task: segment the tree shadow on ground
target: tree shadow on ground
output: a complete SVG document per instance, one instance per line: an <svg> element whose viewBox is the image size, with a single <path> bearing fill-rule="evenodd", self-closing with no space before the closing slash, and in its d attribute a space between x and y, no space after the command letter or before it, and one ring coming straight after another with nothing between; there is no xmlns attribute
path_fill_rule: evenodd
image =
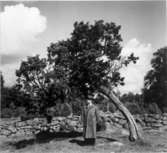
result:
<svg viewBox="0 0 167 153"><path fill-rule="evenodd" d="M73 143L75 143L79 145L80 146L86 146L87 145L84 140L74 139L73 139L68 142Z"/></svg>
<svg viewBox="0 0 167 153"><path fill-rule="evenodd" d="M11 142L10 145L14 146L16 149L20 149L25 147L29 145L32 145L36 143L40 143L38 144L45 143L52 141L50 140L61 141L65 139L78 137L83 135L81 134L83 133L77 132L59 132L55 133L47 131L42 131L44 132L41 132L37 134L36 134L35 138L30 139L26 140L26 139L15 142Z"/></svg>
<svg viewBox="0 0 167 153"><path fill-rule="evenodd" d="M119 141L115 139L102 136L98 136L97 138L104 139L110 142L112 142Z"/></svg>
<svg viewBox="0 0 167 153"><path fill-rule="evenodd" d="M68 142L73 143L75 143L80 146L87 146L91 144L87 144L84 140L76 139L72 139ZM119 140L114 139L101 136L96 137L99 139L103 139L108 141L109 142L114 142Z"/></svg>

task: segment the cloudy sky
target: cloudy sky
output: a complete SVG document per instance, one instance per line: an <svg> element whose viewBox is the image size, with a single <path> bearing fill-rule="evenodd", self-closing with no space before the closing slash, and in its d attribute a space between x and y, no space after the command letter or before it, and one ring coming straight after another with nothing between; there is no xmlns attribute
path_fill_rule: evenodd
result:
<svg viewBox="0 0 167 153"><path fill-rule="evenodd" d="M47 46L52 42L68 38L73 28L73 23L76 21L88 21L92 23L96 20L102 19L107 22L111 21L122 26L120 34L121 33L123 40L122 47L123 45L122 55L128 55L133 51L137 57L138 55L140 59L136 64L130 64L128 68L122 68L121 73L125 78L125 86L119 88L123 93L131 91L138 93L143 86L143 77L150 68L150 62L153 52L166 45L166 16L165 12L166 6L165 1L130 1L86 2L41 2L32 2L27 2L23 3L15 2L1 2L0 17L0 44L1 70L4 76L6 86L10 86L14 84L16 78L15 71L19 66L21 61L32 55L39 54L45 57Z"/></svg>

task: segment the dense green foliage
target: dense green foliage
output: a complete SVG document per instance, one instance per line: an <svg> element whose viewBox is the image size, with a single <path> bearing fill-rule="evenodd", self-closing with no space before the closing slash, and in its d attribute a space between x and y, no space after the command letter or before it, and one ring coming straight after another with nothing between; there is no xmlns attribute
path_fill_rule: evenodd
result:
<svg viewBox="0 0 167 153"><path fill-rule="evenodd" d="M137 103L142 104L143 102L143 98L142 94L137 94L139 93L135 94L131 92L127 93L126 93L121 96L121 98L120 98L123 103L129 102L132 103Z"/></svg>
<svg viewBox="0 0 167 153"><path fill-rule="evenodd" d="M29 109L30 107L31 109L31 104L33 103L32 99L25 93L21 91L19 91L15 85L11 87L5 87L3 84L4 84L3 76L1 72L1 82L3 82L1 85L1 113L2 117L14 117L19 116L24 113L25 113L25 109L26 107L28 111Z"/></svg>
<svg viewBox="0 0 167 153"><path fill-rule="evenodd" d="M145 112L146 110L146 108L144 108L143 95L141 94L135 93L137 94L135 94L131 92L127 93L126 93L121 96L120 99L132 114L141 114Z"/></svg>
<svg viewBox="0 0 167 153"><path fill-rule="evenodd" d="M53 108L54 115L62 115L69 114L68 103L72 106L73 112L75 114L81 114L81 107L83 103L90 95L97 94L102 85L112 89L119 85L124 85L124 79L119 72L120 68L128 65L131 61L135 63L138 58L132 53L129 57L123 57L120 55L121 51L121 45L122 39L120 33L119 34L121 26L118 26L114 23L105 23L101 20L92 24L81 22L74 23L74 29L69 39L56 42L57 43L51 43L47 49L47 58L42 58L38 55L30 57L21 63L20 68L16 71L17 79L17 84L11 87L4 87L4 79L1 72L1 107L3 116L17 116L26 112L30 114L40 114L44 115L48 112L48 108ZM158 50L154 53L154 57L151 62L152 68L145 77L145 86L142 94L138 94L128 93L121 96L120 99L132 113L144 112L146 111L152 113L157 112L157 103L163 112L167 106L166 100L167 98L167 46ZM113 112L116 110L115 106L109 105L107 104L106 99L97 97L96 101L102 110L107 111L109 110Z"/></svg>
<svg viewBox="0 0 167 153"><path fill-rule="evenodd" d="M57 42L58 43L51 43L47 50L48 55L47 58L40 59L39 56L30 57L25 61L22 62L19 70L17 70L16 74L18 77L18 84L22 90L29 94L38 99L39 103L37 104L41 112L43 112L49 107L54 106L58 102L73 102L78 96L82 99L87 99L89 95L93 94L98 91L101 86L113 87L119 85L123 85L124 78L120 76L119 70L123 65L127 66L129 62L133 61L135 63L137 59L132 53L129 57L124 57L124 58L120 56L121 50L121 43L122 39L119 33L121 26L117 26L114 22L109 23L105 23L101 20L91 25L89 23L79 22L74 22L74 29L69 39ZM106 60L103 59L105 56Z"/></svg>
<svg viewBox="0 0 167 153"><path fill-rule="evenodd" d="M158 49L154 54L153 53L154 57L151 61L152 68L147 74L145 77L145 87L143 91L144 97L145 104L146 103L157 103L161 110L165 111L165 106L167 109L167 47L163 47L165 48Z"/></svg>
<svg viewBox="0 0 167 153"><path fill-rule="evenodd" d="M48 108L55 106L58 103L71 103L74 107L74 103L78 104L73 108L77 109L80 108L82 104L76 102L78 97L82 102L89 97L87 96L97 93L102 85L111 89L119 85L124 85L124 78L120 76L119 69L123 66L127 66L131 61L135 63L138 58L132 53L129 57L122 57L120 53L122 49L121 45L122 39L120 33L120 28L122 27L112 22L108 23L104 23L104 21L100 20L93 24L81 22L74 22L74 28L69 39L56 42L57 43L51 43L47 50L47 58L42 58L38 55L32 57L28 57L27 60L23 61L22 62L19 69L16 72L17 78L18 76L16 88L21 92L29 96L32 100L30 107L28 107L29 111L31 109L42 114L46 113Z"/></svg>
<svg viewBox="0 0 167 153"><path fill-rule="evenodd" d="M124 84L124 78L120 76L118 65L116 68L115 63L118 62L121 64L127 65L131 61L137 62L136 61L137 58L132 55L127 58L123 60L120 55L122 49L120 44L122 40L120 33L119 35L120 26L118 26L114 23L104 23L102 20L95 22L94 26L89 24L90 23L76 22L74 25L74 29L71 35L71 38L65 41L61 41L57 43L52 43L48 49L48 58L51 64L55 65L54 66L56 72L60 67L63 72L61 73L64 74L66 79L66 82L72 91L74 93L85 98L87 98L89 94L96 92L102 85L109 86L111 87ZM103 56L107 58L107 60L103 60Z"/></svg>

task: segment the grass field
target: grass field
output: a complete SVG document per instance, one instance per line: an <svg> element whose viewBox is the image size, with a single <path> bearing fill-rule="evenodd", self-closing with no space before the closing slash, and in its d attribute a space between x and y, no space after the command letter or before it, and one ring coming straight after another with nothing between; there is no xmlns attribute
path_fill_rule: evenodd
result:
<svg viewBox="0 0 167 153"><path fill-rule="evenodd" d="M108 131L102 131L98 133L96 145L94 146L87 146L83 145L83 139L81 135L62 135L64 136L58 135L60 136L54 135L47 135L39 137L33 138L35 137L15 136L9 138L0 136L0 152L3 153L116 153L120 152L123 153L123 152L127 153L134 152L149 153L155 152L160 153L167 152L167 131L149 130L143 132L143 136L144 140L143 141L131 142L128 139L128 134L125 130L123 133L120 129L114 129L116 130Z"/></svg>

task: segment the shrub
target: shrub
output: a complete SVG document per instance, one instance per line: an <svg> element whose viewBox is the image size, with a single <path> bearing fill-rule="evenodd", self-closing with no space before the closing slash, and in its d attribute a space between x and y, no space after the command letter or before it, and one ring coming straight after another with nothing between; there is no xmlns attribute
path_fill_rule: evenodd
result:
<svg viewBox="0 0 167 153"><path fill-rule="evenodd" d="M15 109L13 115L15 116L13 117L25 116L26 114L25 108L23 107L19 107Z"/></svg>
<svg viewBox="0 0 167 153"><path fill-rule="evenodd" d="M163 107L163 109L162 109L164 113L167 113L167 107Z"/></svg>
<svg viewBox="0 0 167 153"><path fill-rule="evenodd" d="M148 113L155 114L161 114L161 111L157 104L158 103L149 103L147 107L148 111Z"/></svg>
<svg viewBox="0 0 167 153"><path fill-rule="evenodd" d="M96 131L97 130L98 131L102 131L106 129L106 123L104 118L102 117L101 116L101 121L97 123Z"/></svg>
<svg viewBox="0 0 167 153"><path fill-rule="evenodd" d="M47 116L53 116L51 117L56 116L64 116L64 117L68 116L72 113L72 109L70 105L71 104L65 103L61 103L63 104L59 103L57 104L56 105L56 106L48 108L47 111Z"/></svg>
<svg viewBox="0 0 167 153"><path fill-rule="evenodd" d="M60 116L64 116L65 117L71 115L72 111L72 110L71 106L67 103L65 103L61 105L60 110Z"/></svg>
<svg viewBox="0 0 167 153"><path fill-rule="evenodd" d="M129 111L133 114L142 114L144 110L137 104L135 103L125 103L125 104Z"/></svg>
<svg viewBox="0 0 167 153"><path fill-rule="evenodd" d="M2 109L2 118L9 118L13 116L13 110L12 110L9 108L6 108Z"/></svg>
<svg viewBox="0 0 167 153"><path fill-rule="evenodd" d="M82 109L82 100L78 98L75 99L75 100L71 102L72 110L74 115L81 115Z"/></svg>

